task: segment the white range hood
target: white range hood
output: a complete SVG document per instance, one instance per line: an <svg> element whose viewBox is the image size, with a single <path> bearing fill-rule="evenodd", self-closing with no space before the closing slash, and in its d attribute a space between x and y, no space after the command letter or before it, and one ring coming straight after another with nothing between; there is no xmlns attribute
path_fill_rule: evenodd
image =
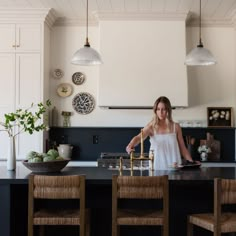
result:
<svg viewBox="0 0 236 236"><path fill-rule="evenodd" d="M100 32L100 50L104 63L99 69L100 71L98 91L98 106L109 108L139 109L152 107L156 99L160 96L167 96L174 107L188 107L188 101L187 67L184 64L186 53L186 44L185 31L186 33L185 19L180 20L168 20L124 21L112 21L102 20L99 22Z"/></svg>

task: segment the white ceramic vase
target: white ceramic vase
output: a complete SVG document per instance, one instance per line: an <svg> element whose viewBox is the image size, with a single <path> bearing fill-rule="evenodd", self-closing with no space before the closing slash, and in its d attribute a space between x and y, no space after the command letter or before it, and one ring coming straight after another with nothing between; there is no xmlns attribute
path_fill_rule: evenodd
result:
<svg viewBox="0 0 236 236"><path fill-rule="evenodd" d="M202 152L200 155L201 159L201 161L207 161L208 155L206 152Z"/></svg>
<svg viewBox="0 0 236 236"><path fill-rule="evenodd" d="M9 137L9 146L7 160L7 170L12 171L14 171L16 167L16 156L15 141L15 137Z"/></svg>
<svg viewBox="0 0 236 236"><path fill-rule="evenodd" d="M71 159L69 158L71 158L73 146L72 146L69 144L59 144L58 148L57 146L58 152L60 157L67 158Z"/></svg>

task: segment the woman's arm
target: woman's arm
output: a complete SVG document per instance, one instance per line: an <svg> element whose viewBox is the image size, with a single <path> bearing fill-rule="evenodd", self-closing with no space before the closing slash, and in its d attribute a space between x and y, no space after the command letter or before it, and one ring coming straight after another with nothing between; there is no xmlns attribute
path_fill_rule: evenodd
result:
<svg viewBox="0 0 236 236"><path fill-rule="evenodd" d="M141 131L139 134L133 137L129 143L126 148L127 153L129 153L134 150L135 146L138 146L136 145L140 144L141 140ZM150 123L148 125L143 128L143 142L149 135L150 137L151 133L152 127Z"/></svg>
<svg viewBox="0 0 236 236"><path fill-rule="evenodd" d="M183 139L182 130L179 124L177 123L175 123L176 127L176 129L177 139L181 155L183 156L185 160L189 160L187 161L193 162L193 160L187 148L186 147Z"/></svg>

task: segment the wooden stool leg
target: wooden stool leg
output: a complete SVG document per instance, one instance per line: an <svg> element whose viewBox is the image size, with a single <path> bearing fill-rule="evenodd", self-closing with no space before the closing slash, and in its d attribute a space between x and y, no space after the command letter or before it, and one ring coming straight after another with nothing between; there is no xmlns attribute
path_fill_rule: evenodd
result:
<svg viewBox="0 0 236 236"><path fill-rule="evenodd" d="M221 233L216 230L214 230L213 235L216 236L221 236Z"/></svg>
<svg viewBox="0 0 236 236"><path fill-rule="evenodd" d="M193 225L190 221L190 217L188 215L187 222L187 236L193 236Z"/></svg>
<svg viewBox="0 0 236 236"><path fill-rule="evenodd" d="M117 236L120 236L120 225L117 225Z"/></svg>
<svg viewBox="0 0 236 236"><path fill-rule="evenodd" d="M162 225L161 230L161 232L162 236L168 236L169 234L168 229L166 225Z"/></svg>
<svg viewBox="0 0 236 236"><path fill-rule="evenodd" d="M113 222L112 225L112 236L117 236L117 232L118 228L117 224Z"/></svg>
<svg viewBox="0 0 236 236"><path fill-rule="evenodd" d="M90 222L88 221L85 225L85 234L86 236L90 236Z"/></svg>
<svg viewBox="0 0 236 236"><path fill-rule="evenodd" d="M33 236L34 234L34 228L32 224L29 224L28 227L28 236Z"/></svg>
<svg viewBox="0 0 236 236"><path fill-rule="evenodd" d="M39 228L39 236L44 236L45 230L45 226L44 225L40 225Z"/></svg>

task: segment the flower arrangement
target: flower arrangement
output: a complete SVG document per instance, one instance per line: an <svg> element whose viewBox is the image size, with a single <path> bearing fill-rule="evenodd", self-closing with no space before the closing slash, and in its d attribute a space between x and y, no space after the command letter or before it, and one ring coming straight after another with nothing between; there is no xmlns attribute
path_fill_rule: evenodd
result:
<svg viewBox="0 0 236 236"><path fill-rule="evenodd" d="M230 118L230 112L228 111L223 110L219 111L216 109L217 110L212 110L210 116L209 115L209 120L213 120L222 119L229 120Z"/></svg>
<svg viewBox="0 0 236 236"><path fill-rule="evenodd" d="M211 148L204 144L205 145L201 145L198 147L198 151L200 154L204 152L205 153L210 153L211 152Z"/></svg>
<svg viewBox="0 0 236 236"><path fill-rule="evenodd" d="M4 127L0 131L4 131L7 132L9 137L15 137L21 133L26 132L30 133L28 134L33 134L34 131L38 132L44 130L48 128L41 120L43 115L47 110L47 108L51 105L51 101L47 100L45 105L41 102L37 104L37 110L33 112L31 110L36 106L32 103L30 107L26 109L25 110L21 109L16 110L16 112L12 112L4 115L5 119L5 121L4 122L0 122L0 126Z"/></svg>

